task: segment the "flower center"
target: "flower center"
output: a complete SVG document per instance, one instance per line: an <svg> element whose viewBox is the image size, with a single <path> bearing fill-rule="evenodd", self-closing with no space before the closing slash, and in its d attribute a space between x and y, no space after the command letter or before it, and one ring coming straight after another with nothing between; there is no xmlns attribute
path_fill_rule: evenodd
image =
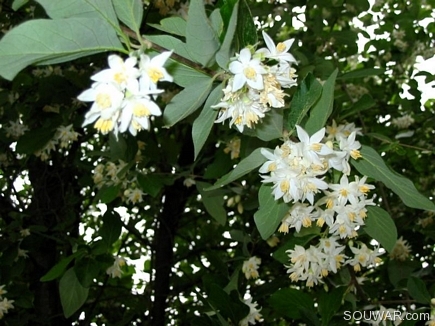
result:
<svg viewBox="0 0 435 326"><path fill-rule="evenodd" d="M283 43L281 42L277 44L276 48L278 53L281 53L285 51L286 47L287 46Z"/></svg>
<svg viewBox="0 0 435 326"><path fill-rule="evenodd" d="M256 79L256 76L257 74L254 68L250 67L246 67L244 70L244 74L248 79L252 80Z"/></svg>
<svg viewBox="0 0 435 326"><path fill-rule="evenodd" d="M113 129L113 121L111 120L107 120L99 118L101 119L97 120L94 126L94 127L100 131L104 134L108 133L109 132Z"/></svg>
<svg viewBox="0 0 435 326"><path fill-rule="evenodd" d="M150 114L150 112L148 108L144 105L140 103L138 103L134 106L133 111L133 115L137 117L142 117L151 115Z"/></svg>
<svg viewBox="0 0 435 326"><path fill-rule="evenodd" d="M155 84L161 79L165 76L163 74L158 68L151 68L148 70L148 74L153 83Z"/></svg>
<svg viewBox="0 0 435 326"><path fill-rule="evenodd" d="M114 79L116 83L121 84L125 82L126 82L126 77L124 73L120 72L114 74Z"/></svg>
<svg viewBox="0 0 435 326"><path fill-rule="evenodd" d="M101 109L105 109L111 107L112 104L111 99L109 95L104 93L100 93L98 94L97 94L95 102L96 102Z"/></svg>

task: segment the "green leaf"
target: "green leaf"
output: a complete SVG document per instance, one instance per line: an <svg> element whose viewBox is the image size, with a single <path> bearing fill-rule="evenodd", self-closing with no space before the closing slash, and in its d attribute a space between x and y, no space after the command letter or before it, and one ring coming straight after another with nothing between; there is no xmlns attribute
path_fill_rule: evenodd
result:
<svg viewBox="0 0 435 326"><path fill-rule="evenodd" d="M245 0L240 0L239 3L237 22L236 36L237 48L238 51L243 48L249 45L253 46L258 42L257 29L255 25L254 20L250 8Z"/></svg>
<svg viewBox="0 0 435 326"><path fill-rule="evenodd" d="M26 22L18 26L6 34L0 41L0 75L9 80L13 79L19 71L32 64L38 64L59 63L68 61L98 53L108 51L124 51L122 45L118 39L114 30L104 21L98 18L91 19L81 18L68 18L56 20L34 20Z"/></svg>
<svg viewBox="0 0 435 326"><path fill-rule="evenodd" d="M325 127L327 121L332 112L333 108L334 98L335 82L338 72L337 68L326 81L323 85L323 89L320 97L316 104L311 108L309 118L305 124L304 129L311 135L324 127Z"/></svg>
<svg viewBox="0 0 435 326"><path fill-rule="evenodd" d="M330 292L321 292L318 299L319 310L322 320L322 325L330 325L330 321L335 314L340 308L342 304L343 297L346 291L346 287L339 287L334 289Z"/></svg>
<svg viewBox="0 0 435 326"><path fill-rule="evenodd" d="M155 174L143 174L139 173L137 176L137 180L142 190L146 193L150 195L155 198L160 192L160 191L164 185L164 183L161 177Z"/></svg>
<svg viewBox="0 0 435 326"><path fill-rule="evenodd" d="M204 206L209 214L221 225L225 225L227 217L227 213L224 207L224 200L222 192L218 190L212 191L204 191L204 189L211 186L211 184L205 182L201 182L197 181L196 184L198 191L201 195Z"/></svg>
<svg viewBox="0 0 435 326"><path fill-rule="evenodd" d="M389 260L387 269L388 271L388 276L391 283L395 288L399 288L399 282L403 280L408 280L412 272L417 269L421 268L420 262L416 261L403 261L405 262L394 260Z"/></svg>
<svg viewBox="0 0 435 326"><path fill-rule="evenodd" d="M190 85L182 91L176 95L166 107L163 114L163 118L167 127L170 127L190 115L202 105L209 94L212 86L213 81L210 77L205 83L202 81L196 84Z"/></svg>
<svg viewBox="0 0 435 326"><path fill-rule="evenodd" d="M224 69L228 69L228 64L232 55L232 47L234 35L236 31L239 5L238 0L234 5L231 11L229 11L231 14L230 19L229 17L226 33L224 39L220 48L216 55L216 60L219 66ZM225 24L228 8L231 5L227 1L226 5L221 8L221 14Z"/></svg>
<svg viewBox="0 0 435 326"><path fill-rule="evenodd" d="M254 220L256 224L258 230L261 236L264 240L268 239L277 229L280 223L288 211L289 209L288 205L283 202L279 202L275 200L272 191L272 186L263 184L260 188L258 193L259 203L259 209L254 215Z"/></svg>
<svg viewBox="0 0 435 326"><path fill-rule="evenodd" d="M223 82L215 87L208 97L202 110L198 117L197 117L193 123L192 130L192 136L194 147L194 156L195 160L206 141L209 135L217 115L218 111L210 106L217 104L222 96Z"/></svg>
<svg viewBox="0 0 435 326"><path fill-rule="evenodd" d="M20 9L22 7L27 4L29 0L14 0L12 4L12 9L16 11Z"/></svg>
<svg viewBox="0 0 435 326"><path fill-rule="evenodd" d="M216 34L210 23L209 19L206 15L203 0L191 0L189 7L188 16L192 18L187 20L186 33L186 42L189 50L196 62L200 63L204 66L211 66L214 62L214 56L219 47L219 42Z"/></svg>
<svg viewBox="0 0 435 326"><path fill-rule="evenodd" d="M194 61L194 59L190 51L185 43L178 39L172 36L168 35L147 35L146 39L168 50L172 50L177 54L189 60Z"/></svg>
<svg viewBox="0 0 435 326"><path fill-rule="evenodd" d="M379 207L373 206L367 206L368 213L365 222L364 230L368 233L367 234L376 240L390 253L393 249L397 240L397 231L396 226L394 222L390 216L386 211Z"/></svg>
<svg viewBox="0 0 435 326"><path fill-rule="evenodd" d="M261 154L261 148L257 148L248 156L241 161L239 163L232 171L222 177L211 187L206 189L207 191L216 189L233 181L245 175L253 170L257 168L265 162L266 162L266 158Z"/></svg>
<svg viewBox="0 0 435 326"><path fill-rule="evenodd" d="M53 137L56 131L56 130L49 128L40 128L38 129L30 130L18 139L16 147L16 152L24 154L31 154L43 148Z"/></svg>
<svg viewBox="0 0 435 326"><path fill-rule="evenodd" d="M98 18L103 20L116 29L119 30L119 26L114 8L111 0L58 0L54 1L50 0L36 0L44 9L49 17L53 19L68 18Z"/></svg>
<svg viewBox="0 0 435 326"><path fill-rule="evenodd" d="M283 110L279 109L273 109L268 112L262 122L255 126L255 129L245 129L244 133L250 136L254 136L264 141L268 141L282 137L283 125Z"/></svg>
<svg viewBox="0 0 435 326"><path fill-rule="evenodd" d="M291 288L285 288L277 291L270 297L268 301L271 307L277 312L281 315L288 317L292 319L299 319L302 317L301 310L314 310L314 303L312 298L307 294L299 290Z"/></svg>
<svg viewBox="0 0 435 326"><path fill-rule="evenodd" d="M347 110L342 112L344 113L339 116L343 119L350 116L353 116L359 112L361 112L370 108L374 106L375 102L372 97L368 94L364 94L362 97Z"/></svg>
<svg viewBox="0 0 435 326"><path fill-rule="evenodd" d="M121 184L116 184L118 185L113 185L109 186L103 185L99 190L96 195L94 200L97 201L95 202L101 201L101 203L107 204L111 202L116 199L119 195L121 190Z"/></svg>
<svg viewBox="0 0 435 326"><path fill-rule="evenodd" d="M134 31L139 32L143 16L143 0L112 0L115 11L120 21L124 23L128 27Z"/></svg>
<svg viewBox="0 0 435 326"><path fill-rule="evenodd" d="M301 83L300 83L291 103L289 111L286 118L286 125L288 131L293 131L296 125L300 125L300 124L304 117L306 117L308 110L314 105L321 95L322 91L322 86L310 72Z"/></svg>
<svg viewBox="0 0 435 326"><path fill-rule="evenodd" d="M103 217L103 225L98 232L106 246L109 247L117 240L119 239L121 233L122 227L122 223L119 214L115 211L108 209Z"/></svg>
<svg viewBox="0 0 435 326"><path fill-rule="evenodd" d="M407 285L408 291L410 296L418 302L427 305L429 305L431 300L431 296L428 291L426 287L425 283L422 279L415 277L410 277L408 280Z"/></svg>
<svg viewBox="0 0 435 326"><path fill-rule="evenodd" d="M41 282L45 282L53 280L61 276L65 271L69 264L77 255L76 253L74 254L62 259L55 265L43 276L40 279Z"/></svg>
<svg viewBox="0 0 435 326"><path fill-rule="evenodd" d="M85 257L75 262L74 270L78 280L83 287L87 288L91 286L94 280L98 275L100 271L100 263L93 259Z"/></svg>
<svg viewBox="0 0 435 326"><path fill-rule="evenodd" d="M361 150L362 158L356 161L352 159L352 165L362 174L384 183L385 185L399 196L406 206L413 208L428 210L435 210L435 206L433 202L418 192L414 185L410 180L399 174L391 170L387 167L382 158L373 148L366 146L362 146Z"/></svg>
<svg viewBox="0 0 435 326"><path fill-rule="evenodd" d="M211 77L195 69L169 58L168 71L172 76L174 78L174 82L180 86L185 88L187 86L201 82L202 83L207 83Z"/></svg>
<svg viewBox="0 0 435 326"><path fill-rule="evenodd" d="M147 24L159 30L172 34L184 37L186 36L187 21L180 17L175 16L173 17L165 18L160 21L160 25L158 24Z"/></svg>
<svg viewBox="0 0 435 326"><path fill-rule="evenodd" d="M210 18L211 25L217 36L218 36L222 33L223 29L223 23L222 18L220 13L220 9L215 9L210 15L209 20Z"/></svg>
<svg viewBox="0 0 435 326"><path fill-rule="evenodd" d="M237 291L233 291L228 295L219 285L215 284L211 284L210 291L208 298L209 303L226 318L225 319L229 318L236 325L242 319L249 314L249 310L248 306L241 302L238 298Z"/></svg>
<svg viewBox="0 0 435 326"><path fill-rule="evenodd" d="M380 75L384 73L385 71L384 69L370 68L366 68L362 69L356 70L346 73L345 73L337 78L337 79L342 80L354 79L358 78L362 78L370 76Z"/></svg>
<svg viewBox="0 0 435 326"><path fill-rule="evenodd" d="M63 310L65 318L68 318L74 314L85 302L88 296L89 289L82 286L77 278L73 268L71 268L65 272L59 283L59 290L61 303Z"/></svg>

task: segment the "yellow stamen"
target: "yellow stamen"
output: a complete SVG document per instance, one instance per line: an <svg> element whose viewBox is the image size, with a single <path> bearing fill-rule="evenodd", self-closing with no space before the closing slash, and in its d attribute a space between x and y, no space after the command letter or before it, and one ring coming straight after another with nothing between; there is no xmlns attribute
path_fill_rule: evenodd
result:
<svg viewBox="0 0 435 326"><path fill-rule="evenodd" d="M150 68L147 73L148 73L148 75L154 84L155 84L161 79L164 77L163 73L157 68Z"/></svg>
<svg viewBox="0 0 435 326"><path fill-rule="evenodd" d="M281 53L285 51L286 47L287 46L283 43L281 42L277 44L276 48L278 53Z"/></svg>
<svg viewBox="0 0 435 326"><path fill-rule="evenodd" d="M244 74L248 79L253 80L255 79L257 74L255 70L251 67L246 67L243 72L244 72Z"/></svg>
<svg viewBox="0 0 435 326"><path fill-rule="evenodd" d="M142 117L151 115L149 110L146 106L141 103L138 103L134 106L133 111L133 115L135 115L137 117Z"/></svg>
<svg viewBox="0 0 435 326"><path fill-rule="evenodd" d="M97 94L95 102L96 102L101 109L105 109L111 107L112 105L111 99L109 95L104 93L100 93L98 94Z"/></svg>
<svg viewBox="0 0 435 326"><path fill-rule="evenodd" d="M94 125L94 127L104 134L108 133L109 132L113 129L113 121L111 120L106 120L99 118Z"/></svg>
<svg viewBox="0 0 435 326"><path fill-rule="evenodd" d="M355 150L351 150L350 152L350 156L354 159L356 160L362 157L361 153L359 152L361 151Z"/></svg>

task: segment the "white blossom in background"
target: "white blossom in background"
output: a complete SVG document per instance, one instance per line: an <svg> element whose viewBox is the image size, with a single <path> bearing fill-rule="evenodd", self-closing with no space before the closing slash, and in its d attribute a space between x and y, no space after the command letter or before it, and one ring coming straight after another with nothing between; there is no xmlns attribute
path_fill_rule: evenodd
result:
<svg viewBox="0 0 435 326"><path fill-rule="evenodd" d="M2 319L6 313L8 313L9 310L14 308L13 304L14 302L14 300L9 300L5 297L4 296L7 292L8 291L4 290L5 285L1 285L0 288L0 319Z"/></svg>
<svg viewBox="0 0 435 326"><path fill-rule="evenodd" d="M239 322L239 326L248 326L249 324L253 325L257 323L257 321L260 321L262 317L263 316L259 313L261 309L257 309L257 305L259 305L255 302L252 302L252 297L251 297L243 301L248 306L250 310L248 315L243 319Z"/></svg>
<svg viewBox="0 0 435 326"><path fill-rule="evenodd" d="M80 134L74 131L72 123L67 126L61 125L57 128L53 138L49 140L47 144L42 148L33 153L43 161L47 161L50 157L50 153L55 151L59 151L61 149L67 149L71 146L72 142L77 141Z"/></svg>
<svg viewBox="0 0 435 326"><path fill-rule="evenodd" d="M18 139L20 137L25 134L25 132L29 130L27 126L22 123L20 119L17 119L19 120L9 122L9 125L4 126L4 129L6 133L6 137L10 137L14 139Z"/></svg>
<svg viewBox="0 0 435 326"><path fill-rule="evenodd" d="M396 243L393 249L390 254L390 258L394 260L403 261L407 260L409 258L411 251L411 247L406 240L403 239L402 235L399 239L397 239Z"/></svg>
<svg viewBox="0 0 435 326"><path fill-rule="evenodd" d="M254 256L249 259L250 260L244 261L242 268L242 272L245 274L246 279L257 278L258 278L259 275L258 270L259 266L261 263L261 259L257 257Z"/></svg>
<svg viewBox="0 0 435 326"><path fill-rule="evenodd" d="M126 263L125 259L121 257L115 257L115 259L113 265L109 267L106 271L106 275L107 274L113 278L117 277L120 278L121 278L123 271L122 273L121 267L125 265Z"/></svg>
<svg viewBox="0 0 435 326"><path fill-rule="evenodd" d="M405 115L400 117L392 119L392 125L399 129L405 129L407 128L415 122L415 120L409 115Z"/></svg>
<svg viewBox="0 0 435 326"><path fill-rule="evenodd" d="M93 102L90 110L86 113L83 126L93 123L95 128L104 135L112 131L115 135L128 131L135 136L139 130L150 130L150 117L161 115L161 110L154 101L163 90L158 89L158 82L167 81L172 83L173 79L163 66L173 51L167 51L151 58L145 54L140 54L138 58L133 55L124 60L117 55L109 55L108 60L109 68L101 71L91 77L94 82L90 88L82 92L78 97L79 101Z"/></svg>
<svg viewBox="0 0 435 326"><path fill-rule="evenodd" d="M245 127L252 129L265 117L265 114L273 108L282 108L285 104L284 99L286 95L283 88L288 88L296 85L296 76L291 64L296 64L295 58L288 52L294 40L288 40L276 45L273 41L264 31L263 35L267 48L261 48L256 51L249 47L244 48L232 58L228 68L230 75L226 86L223 90L224 93L221 102L211 107L219 109L218 117L215 122L218 123L226 120L230 120L230 127L234 126L242 133Z"/></svg>

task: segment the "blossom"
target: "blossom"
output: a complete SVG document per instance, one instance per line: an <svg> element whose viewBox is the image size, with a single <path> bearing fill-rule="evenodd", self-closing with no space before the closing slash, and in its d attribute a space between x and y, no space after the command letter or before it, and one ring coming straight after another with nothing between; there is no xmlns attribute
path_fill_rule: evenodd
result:
<svg viewBox="0 0 435 326"><path fill-rule="evenodd" d="M15 139L17 139L23 135L26 134L24 133L30 129L19 120L16 121L10 121L8 125L4 127L6 133L6 137L11 137Z"/></svg>
<svg viewBox="0 0 435 326"><path fill-rule="evenodd" d="M258 49L257 53L262 53L267 58L273 59L282 62L293 63L297 63L296 59L288 52L294 41L294 39L290 39L283 42L281 42L276 45L270 36L263 31L262 32L263 38L266 44L267 48Z"/></svg>
<svg viewBox="0 0 435 326"><path fill-rule="evenodd" d="M139 70L135 67L137 63L137 57L128 57L125 61L117 55L110 55L108 58L108 62L109 68L101 71L91 77L91 79L97 82L104 83L112 83L117 86L121 90L125 89L130 91L134 90L138 88L138 84Z"/></svg>
<svg viewBox="0 0 435 326"><path fill-rule="evenodd" d="M411 248L407 242L408 241L403 239L403 235L398 239L397 239L396 243L393 249L390 254L390 258L394 260L403 261L404 261L410 256Z"/></svg>
<svg viewBox="0 0 435 326"><path fill-rule="evenodd" d="M78 97L79 100L84 101L94 102L91 107L90 111L87 112L85 116L85 120L82 125L85 126L91 123L95 122L94 127L103 134L106 134L114 129L117 134L117 121L121 110L124 97L124 93L117 87L113 84L109 83L97 83L99 82L93 84L91 88L81 93Z"/></svg>
<svg viewBox="0 0 435 326"><path fill-rule="evenodd" d="M165 63L172 54L172 51L167 51L151 58L144 54L140 55L139 67L141 75L139 79L140 87L141 91L146 91L150 90L153 91L157 90L157 83L160 81L166 81L171 82L173 81L173 77L169 75L167 71L164 67Z"/></svg>
<svg viewBox="0 0 435 326"><path fill-rule="evenodd" d="M256 322L260 320L262 316L259 312L261 309L256 308L258 304L256 302L252 302L252 297L251 297L243 301L248 306L250 310L247 316L244 318L239 322L239 326L247 326L250 324L256 324Z"/></svg>
<svg viewBox="0 0 435 326"><path fill-rule="evenodd" d="M113 265L109 267L105 272L113 278L117 277L120 278L121 278L122 272L121 267L125 265L126 263L125 259L121 257L116 257Z"/></svg>
<svg viewBox="0 0 435 326"><path fill-rule="evenodd" d="M399 129L405 129L415 122L415 120L409 115L405 115L400 117L392 119L391 123L393 123L391 124Z"/></svg>
<svg viewBox="0 0 435 326"><path fill-rule="evenodd" d="M233 89L234 92L240 89L246 84L255 89L260 90L264 88L263 79L262 75L266 73L265 69L261 64L260 58L255 58L251 59L251 51L247 48L243 48L238 56L236 61L231 62L229 66L229 70L234 74L234 78Z"/></svg>
<svg viewBox="0 0 435 326"><path fill-rule="evenodd" d="M242 271L245 275L246 279L254 278L258 278L259 275L258 270L259 266L261 263L261 259L256 257L255 255L248 260L243 262Z"/></svg>
<svg viewBox="0 0 435 326"><path fill-rule="evenodd" d="M137 188L133 189L126 189L124 192L124 196L127 197L127 203L129 202L133 204L139 203L143 201L143 198L142 198L144 194L142 190Z"/></svg>
<svg viewBox="0 0 435 326"><path fill-rule="evenodd" d="M379 247L374 250L369 249L363 242L360 248L356 248L351 246L350 248L354 255L354 258L348 261L347 260L347 264L353 266L355 271L360 271L361 267L366 267L369 265L373 265L381 262L381 260L378 256L382 254L379 250Z"/></svg>
<svg viewBox="0 0 435 326"><path fill-rule="evenodd" d="M8 313L8 310L14 308L13 304L14 302L14 300L8 300L7 298L3 298L0 302L0 319L2 319L4 315L4 314Z"/></svg>

